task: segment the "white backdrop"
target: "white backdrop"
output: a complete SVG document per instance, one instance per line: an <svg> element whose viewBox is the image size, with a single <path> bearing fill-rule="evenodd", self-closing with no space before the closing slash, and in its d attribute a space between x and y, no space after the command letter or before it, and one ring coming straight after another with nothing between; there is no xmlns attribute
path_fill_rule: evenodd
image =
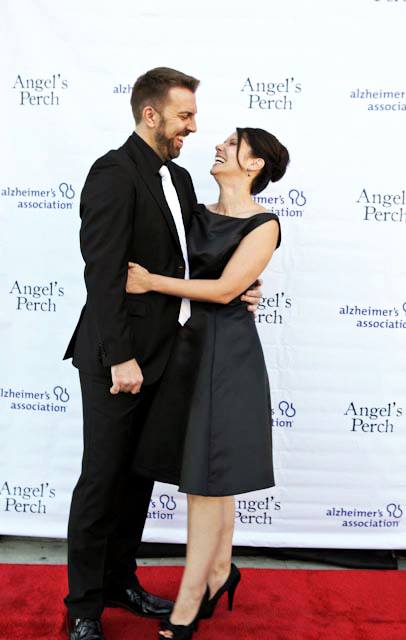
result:
<svg viewBox="0 0 406 640"><path fill-rule="evenodd" d="M123 143L134 128L128 98L133 83L142 72L155 66L171 66L200 77L198 132L188 138L179 163L191 170L200 202L214 202L217 188L209 173L215 143L226 138L236 126L259 126L275 133L291 152L291 164L285 177L260 196L280 216L284 240L266 273L258 325L270 374L274 412L276 488L239 497L235 544L268 546L404 548L406 521L406 345L405 233L406 189L404 168L406 96L404 41L406 2L398 0L296 0L167 2L78 0L3 0L1 7L2 89L1 256L0 505L0 533L65 537L70 497L80 469L82 438L80 394L77 371L61 359L85 298L78 238L80 189L94 159ZM144 540L181 542L185 541L185 499L170 486L156 484Z"/></svg>

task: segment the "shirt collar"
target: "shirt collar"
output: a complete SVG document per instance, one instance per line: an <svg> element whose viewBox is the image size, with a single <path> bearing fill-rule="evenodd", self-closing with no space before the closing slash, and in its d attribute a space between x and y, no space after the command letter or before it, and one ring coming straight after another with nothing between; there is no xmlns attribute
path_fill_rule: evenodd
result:
<svg viewBox="0 0 406 640"><path fill-rule="evenodd" d="M165 163L157 154L150 145L146 142L134 131L132 135L133 139L137 146L143 153L147 160L150 170L154 173L158 174L160 169Z"/></svg>

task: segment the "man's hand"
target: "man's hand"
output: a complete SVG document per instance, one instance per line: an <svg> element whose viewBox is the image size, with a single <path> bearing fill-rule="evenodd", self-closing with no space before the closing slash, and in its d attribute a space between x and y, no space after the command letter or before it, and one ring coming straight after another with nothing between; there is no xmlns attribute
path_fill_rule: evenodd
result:
<svg viewBox="0 0 406 640"><path fill-rule="evenodd" d="M257 279L253 286L253 288L248 290L241 296L241 300L249 303L249 306L247 307L248 311L255 313L257 310L258 305L262 297L262 292L260 288L263 283L262 279Z"/></svg>
<svg viewBox="0 0 406 640"><path fill-rule="evenodd" d="M130 360L116 365L111 366L111 372L113 384L110 390L110 394L117 394L120 392L125 392L135 394L139 393L143 380L143 376L140 367L134 358Z"/></svg>

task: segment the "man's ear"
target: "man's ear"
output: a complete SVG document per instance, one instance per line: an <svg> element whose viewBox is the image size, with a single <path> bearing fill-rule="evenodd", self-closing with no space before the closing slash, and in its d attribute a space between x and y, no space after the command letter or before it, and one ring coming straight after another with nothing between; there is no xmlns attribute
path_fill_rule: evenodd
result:
<svg viewBox="0 0 406 640"><path fill-rule="evenodd" d="M152 106L149 105L143 108L142 117L145 124L150 128L154 128L157 126L157 122L158 114Z"/></svg>

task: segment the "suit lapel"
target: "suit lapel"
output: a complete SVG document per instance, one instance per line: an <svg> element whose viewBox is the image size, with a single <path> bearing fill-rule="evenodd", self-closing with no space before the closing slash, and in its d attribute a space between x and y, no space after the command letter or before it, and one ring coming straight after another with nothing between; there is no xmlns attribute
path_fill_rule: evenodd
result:
<svg viewBox="0 0 406 640"><path fill-rule="evenodd" d="M126 151L136 165L137 171L148 189L160 208L168 225L173 237L180 252L182 252L176 226L172 214L162 190L159 184L160 176L157 176L151 173L146 162L143 158L142 153L132 141L130 137L122 148Z"/></svg>

